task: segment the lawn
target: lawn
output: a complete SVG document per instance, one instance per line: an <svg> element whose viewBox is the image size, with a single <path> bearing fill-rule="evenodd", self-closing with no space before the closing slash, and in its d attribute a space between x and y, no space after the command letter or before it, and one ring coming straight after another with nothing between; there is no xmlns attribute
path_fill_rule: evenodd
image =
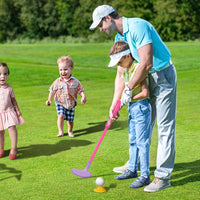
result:
<svg viewBox="0 0 200 200"><path fill-rule="evenodd" d="M19 135L18 142L19 153L17 159L12 161L8 157L10 146L10 140L7 130L5 137L5 144L6 156L0 159L0 200L64 200L89 199L93 200L100 199L110 200L115 199L132 199L136 200L147 199L157 200L164 199L179 199L183 200L200 199L200 134L199 125L200 117L199 113L200 109L199 101L200 97L199 81L200 73L200 42L172 42L167 44L172 54L172 60L177 70L178 83L177 96L176 155L175 165L171 180L172 187L156 193L145 193L142 188L135 190L128 187L133 180L118 181L114 179L116 173L112 172L113 167L123 165L128 159L128 134L127 109L123 108L120 112L120 118L111 125L89 169L92 174L91 178L80 178L71 173L72 168L84 169L104 129L105 124L108 118L108 112L112 99L116 69L107 67L109 60L108 53L112 43L102 44L0 44L0 61L6 61L10 69L9 84L13 87L19 107L25 120L24 124L17 127ZM54 102L49 108L45 105L48 95L49 86L58 76L58 71L56 61L58 57L70 54L75 64L73 75L79 79L84 86L87 97L86 105L81 105L79 96L75 113L74 130L75 138L69 138L66 133L62 138L55 137L58 133L56 122L57 116ZM157 139L157 130L155 126L151 145L150 160L151 180L153 180L153 175L156 163ZM98 193L92 192L96 186L95 181L97 177L104 177L107 193ZM65 134L68 127L65 123Z"/></svg>

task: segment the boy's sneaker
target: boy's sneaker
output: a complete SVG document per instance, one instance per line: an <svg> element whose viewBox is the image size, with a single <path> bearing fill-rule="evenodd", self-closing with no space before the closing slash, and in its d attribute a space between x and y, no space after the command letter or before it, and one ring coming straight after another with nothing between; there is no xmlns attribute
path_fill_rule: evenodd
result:
<svg viewBox="0 0 200 200"><path fill-rule="evenodd" d="M130 184L131 189L132 188L136 188L143 187L145 185L151 184L150 183L150 177L148 176L147 178L143 176L139 176L134 182Z"/></svg>
<svg viewBox="0 0 200 200"><path fill-rule="evenodd" d="M163 189L167 188L171 186L170 181L167 179L161 179L157 177L155 177L155 178L152 182L152 183L145 187L144 190L144 191L149 192L156 192Z"/></svg>
<svg viewBox="0 0 200 200"><path fill-rule="evenodd" d="M136 178L137 176L137 171L132 172L131 170L127 169L125 172L120 175L116 176L115 179L118 180L128 179L132 178Z"/></svg>
<svg viewBox="0 0 200 200"><path fill-rule="evenodd" d="M124 173L128 168L128 162L126 162L123 166L119 167L117 167L113 168L113 171L117 173Z"/></svg>

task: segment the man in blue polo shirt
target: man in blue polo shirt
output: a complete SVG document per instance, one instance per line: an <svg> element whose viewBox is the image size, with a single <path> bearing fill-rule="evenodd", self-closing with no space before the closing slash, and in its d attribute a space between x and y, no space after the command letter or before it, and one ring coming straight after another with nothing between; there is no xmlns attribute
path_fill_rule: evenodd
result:
<svg viewBox="0 0 200 200"><path fill-rule="evenodd" d="M101 5L96 8L93 13L93 22L89 29L93 30L98 26L100 30L110 34L116 30L115 42L121 40L122 40L128 43L133 57L140 63L133 77L126 86L120 84L122 81L123 68L119 66L117 68L117 72L115 82L115 90L112 103L110 110L110 116L115 119L112 115L112 111L117 100L121 99L123 105L124 105L131 101L131 96L133 88L144 80L148 74L149 78L149 85L152 110L152 132L157 117L158 133L158 139L157 160L156 169L154 173L155 177L151 184L145 187L143 191L150 192L155 192L170 187L170 178L174 166L175 154L175 134L176 112L176 71L174 66L171 61L171 55L169 50L160 37L151 23L139 18L132 18L120 17L110 5Z"/></svg>

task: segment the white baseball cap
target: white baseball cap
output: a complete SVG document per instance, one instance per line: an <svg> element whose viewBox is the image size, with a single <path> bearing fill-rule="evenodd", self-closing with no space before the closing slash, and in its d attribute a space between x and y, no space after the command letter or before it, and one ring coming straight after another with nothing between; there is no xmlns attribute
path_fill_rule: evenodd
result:
<svg viewBox="0 0 200 200"><path fill-rule="evenodd" d="M111 55L110 54L110 59L111 59L109 63L108 67L112 67L116 65L117 65L117 64L123 56L127 55L127 54L131 53L130 49L127 49L127 50Z"/></svg>
<svg viewBox="0 0 200 200"><path fill-rule="evenodd" d="M93 22L89 29L92 30L96 28L104 17L115 11L111 6L107 5L100 5L102 6L98 6L93 12Z"/></svg>

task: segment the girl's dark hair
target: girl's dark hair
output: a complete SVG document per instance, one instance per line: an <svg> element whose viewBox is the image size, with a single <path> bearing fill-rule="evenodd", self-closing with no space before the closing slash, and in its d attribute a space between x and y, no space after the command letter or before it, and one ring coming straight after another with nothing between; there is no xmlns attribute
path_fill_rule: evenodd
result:
<svg viewBox="0 0 200 200"><path fill-rule="evenodd" d="M7 62L0 62L0 67L6 67L8 70L8 74L9 76L10 72L8 67L6 63Z"/></svg>
<svg viewBox="0 0 200 200"><path fill-rule="evenodd" d="M114 44L111 48L109 54L109 56L115 54L126 50L130 48L129 47L128 43L125 42L120 40L121 41L118 41L115 43Z"/></svg>

